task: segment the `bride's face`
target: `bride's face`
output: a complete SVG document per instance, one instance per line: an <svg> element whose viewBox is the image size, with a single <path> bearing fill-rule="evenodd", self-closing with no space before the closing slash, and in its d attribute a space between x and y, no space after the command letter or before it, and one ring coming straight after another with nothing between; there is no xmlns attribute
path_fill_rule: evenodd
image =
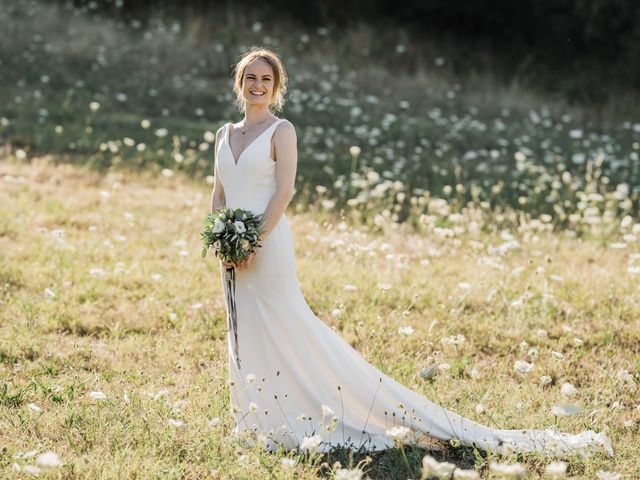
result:
<svg viewBox="0 0 640 480"><path fill-rule="evenodd" d="M243 82L243 96L247 104L261 105L268 106L273 94L274 82L274 76L271 66L265 61L261 59L257 59L247 65L244 73Z"/></svg>

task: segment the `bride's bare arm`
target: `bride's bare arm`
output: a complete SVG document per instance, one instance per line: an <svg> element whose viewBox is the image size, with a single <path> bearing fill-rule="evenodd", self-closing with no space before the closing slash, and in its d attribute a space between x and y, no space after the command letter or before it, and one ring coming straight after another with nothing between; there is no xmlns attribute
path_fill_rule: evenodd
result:
<svg viewBox="0 0 640 480"><path fill-rule="evenodd" d="M216 154L220 140L220 134L224 127L220 127L216 134L216 140L214 148L214 186L212 191L211 200L211 212L220 207L225 206L226 202L225 193L223 188L218 170L218 160Z"/></svg>
<svg viewBox="0 0 640 480"><path fill-rule="evenodd" d="M276 154L276 191L272 197L264 213L262 224L262 233L260 238L262 242L268 237L273 229L277 224L293 196L297 166L297 138L294 126L286 120L277 126L274 135L274 143Z"/></svg>

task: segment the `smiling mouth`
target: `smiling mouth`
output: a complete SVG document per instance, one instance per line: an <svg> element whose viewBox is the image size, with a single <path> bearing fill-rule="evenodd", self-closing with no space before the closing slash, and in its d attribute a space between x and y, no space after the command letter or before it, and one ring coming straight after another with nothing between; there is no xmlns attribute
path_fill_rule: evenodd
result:
<svg viewBox="0 0 640 480"><path fill-rule="evenodd" d="M250 94L254 96L260 96L260 97L265 95L265 93L263 92L251 91Z"/></svg>

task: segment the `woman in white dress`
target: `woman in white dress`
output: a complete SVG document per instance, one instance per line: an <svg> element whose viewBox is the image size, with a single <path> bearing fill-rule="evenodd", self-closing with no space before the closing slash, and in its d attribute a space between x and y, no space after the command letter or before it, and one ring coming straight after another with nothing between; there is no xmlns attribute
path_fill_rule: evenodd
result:
<svg viewBox="0 0 640 480"><path fill-rule="evenodd" d="M266 49L253 49L244 55L235 68L234 92L245 118L237 124L227 123L216 134L214 186L211 205L212 211L221 206L244 208L263 215L261 250L236 266L235 292L230 292L225 280L226 268L235 265L220 263L220 270L229 309L229 294L234 293L237 323L229 321L229 372L231 408L236 421L235 433L246 431L270 450L312 447L321 452L339 445L355 449L380 450L395 446L394 437L403 436L404 443L432 439L444 441L455 440L464 445L491 451L541 452L556 455L602 451L613 454L610 442L604 433L588 431L575 435L549 430L500 430L487 427L447 410L397 382L370 364L338 334L316 317L304 299L297 277L292 236L285 210L293 196L297 162L297 142L295 129L289 121L275 116L272 111L282 109L287 77L282 62L276 54Z"/></svg>

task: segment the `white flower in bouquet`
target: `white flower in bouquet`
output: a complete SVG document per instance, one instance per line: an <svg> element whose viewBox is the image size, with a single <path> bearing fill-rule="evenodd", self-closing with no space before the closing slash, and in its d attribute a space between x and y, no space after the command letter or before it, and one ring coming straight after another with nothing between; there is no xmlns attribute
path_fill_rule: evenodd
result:
<svg viewBox="0 0 640 480"><path fill-rule="evenodd" d="M234 225L238 233L242 233L246 232L246 228L244 222L238 220L234 222Z"/></svg>
<svg viewBox="0 0 640 480"><path fill-rule="evenodd" d="M213 233L220 233L225 230L225 225L220 219L216 219L211 229Z"/></svg>
<svg viewBox="0 0 640 480"><path fill-rule="evenodd" d="M205 228L201 235L203 241L202 256L205 257L209 248L214 247L215 255L222 260L236 263L244 260L262 246L259 242L262 225L262 215L256 214L248 210L238 208L220 207L207 216L205 220Z"/></svg>

